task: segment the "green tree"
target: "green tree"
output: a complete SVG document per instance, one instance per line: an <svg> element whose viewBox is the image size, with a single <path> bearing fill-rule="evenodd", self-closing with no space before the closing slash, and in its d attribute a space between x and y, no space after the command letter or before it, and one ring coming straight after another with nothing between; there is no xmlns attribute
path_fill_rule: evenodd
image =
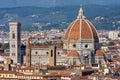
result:
<svg viewBox="0 0 120 80"><path fill-rule="evenodd" d="M116 44L113 42L109 42L108 46L114 46Z"/></svg>
<svg viewBox="0 0 120 80"><path fill-rule="evenodd" d="M9 43L5 43L4 45L4 49L9 49Z"/></svg>

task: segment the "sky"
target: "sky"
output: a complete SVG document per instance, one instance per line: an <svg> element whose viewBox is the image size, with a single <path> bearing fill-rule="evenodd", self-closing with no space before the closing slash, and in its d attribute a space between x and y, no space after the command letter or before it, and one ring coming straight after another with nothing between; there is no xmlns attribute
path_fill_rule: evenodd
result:
<svg viewBox="0 0 120 80"><path fill-rule="evenodd" d="M27 6L31 6L44 7L48 7L53 6L51 7L55 6L58 6L71 5L88 4L94 4L105 5L109 5L120 4L120 0L0 0L0 8L13 7Z"/></svg>

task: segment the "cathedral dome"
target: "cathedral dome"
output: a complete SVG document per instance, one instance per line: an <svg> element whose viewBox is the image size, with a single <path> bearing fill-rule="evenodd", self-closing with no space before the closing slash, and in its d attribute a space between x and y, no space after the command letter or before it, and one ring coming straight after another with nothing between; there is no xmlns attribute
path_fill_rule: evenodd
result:
<svg viewBox="0 0 120 80"><path fill-rule="evenodd" d="M64 40L81 40L90 39L95 41L93 42L98 42L99 41L97 32L95 28L91 22L87 20L83 14L83 11L81 7L79 13L79 14L76 20L75 20L71 23L66 31L64 36Z"/></svg>

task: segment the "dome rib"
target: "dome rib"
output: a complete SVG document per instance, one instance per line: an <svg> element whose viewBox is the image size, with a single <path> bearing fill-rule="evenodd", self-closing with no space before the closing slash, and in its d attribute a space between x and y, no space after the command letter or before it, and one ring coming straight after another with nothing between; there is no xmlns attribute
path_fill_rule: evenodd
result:
<svg viewBox="0 0 120 80"><path fill-rule="evenodd" d="M81 32L82 30L81 35L81 39L91 39L92 38L91 33L89 26L84 19L83 21L82 19L82 28Z"/></svg>
<svg viewBox="0 0 120 80"><path fill-rule="evenodd" d="M80 19L80 43L81 41L81 36L82 30L81 32L82 28L82 19Z"/></svg>
<svg viewBox="0 0 120 80"><path fill-rule="evenodd" d="M74 24L69 27L71 27L69 32L68 35L68 40L72 38L74 40L78 39L78 36L76 35L80 35L76 33L78 29L77 28L76 30L77 26L75 26L77 20L76 20L72 23ZM75 31L73 32L70 31Z"/></svg>
<svg viewBox="0 0 120 80"><path fill-rule="evenodd" d="M72 23L74 22L72 22L69 26L65 32L66 35L64 35L64 38L68 38L68 34L67 33L69 30L71 25L74 25Z"/></svg>
<svg viewBox="0 0 120 80"><path fill-rule="evenodd" d="M90 29L90 31L92 35L91 34L92 38L93 40L93 36L94 34L92 32L91 26L89 24L87 20L84 21L88 24L88 25Z"/></svg>
<svg viewBox="0 0 120 80"><path fill-rule="evenodd" d="M92 27L91 26L93 33L94 31L93 35L94 34L93 36L95 40L95 42L99 42L98 34L96 29L94 25L88 20L87 20Z"/></svg>

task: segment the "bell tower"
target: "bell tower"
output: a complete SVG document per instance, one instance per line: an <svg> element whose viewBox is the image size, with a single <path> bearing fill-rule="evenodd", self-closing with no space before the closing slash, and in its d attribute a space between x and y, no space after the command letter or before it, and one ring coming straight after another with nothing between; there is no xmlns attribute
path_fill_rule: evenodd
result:
<svg viewBox="0 0 120 80"><path fill-rule="evenodd" d="M13 21L9 23L10 29L10 34L9 32L10 38L9 36L10 44L10 56L13 61L13 63L21 63L21 40L20 36L21 32L20 28L21 24L20 23L16 21Z"/></svg>
<svg viewBox="0 0 120 80"><path fill-rule="evenodd" d="M31 66L31 50L30 43L30 39L28 38L26 46L26 66L29 67Z"/></svg>
<svg viewBox="0 0 120 80"><path fill-rule="evenodd" d="M56 66L56 46L50 46L49 49L49 54L50 52L49 57L49 65L52 66Z"/></svg>

